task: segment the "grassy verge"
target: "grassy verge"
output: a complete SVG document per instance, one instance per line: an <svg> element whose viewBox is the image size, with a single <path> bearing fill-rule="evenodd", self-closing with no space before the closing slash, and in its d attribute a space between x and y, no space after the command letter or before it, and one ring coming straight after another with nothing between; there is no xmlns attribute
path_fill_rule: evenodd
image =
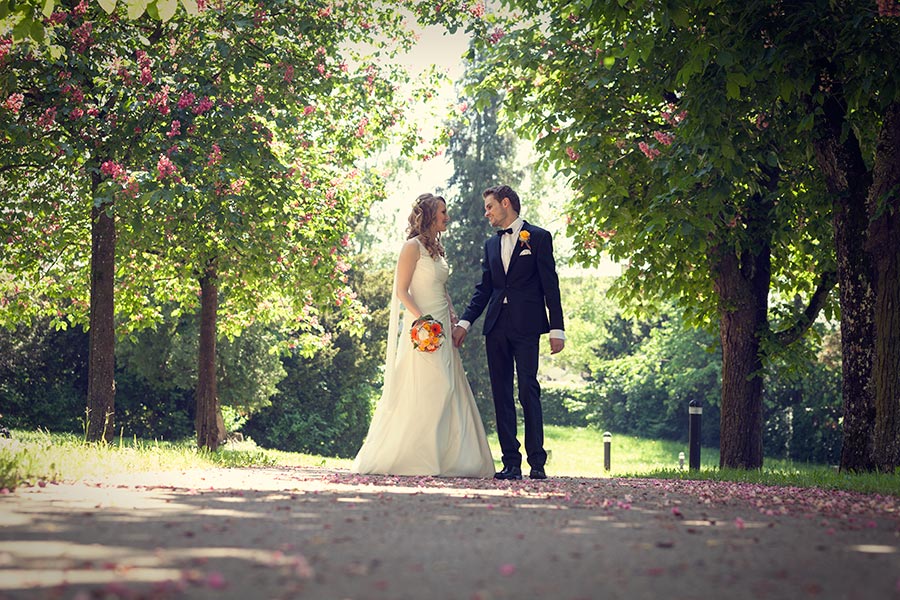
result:
<svg viewBox="0 0 900 600"><path fill-rule="evenodd" d="M329 468L350 468L352 460L278 451L259 448L251 441L227 445L215 453L197 450L192 441L173 443L123 439L112 444L86 443L75 435L14 431L12 440L0 439L0 488L13 489L19 485L32 485L41 481L73 480L90 477L97 478L124 472L161 471L217 467L318 466ZM546 470L552 476L595 477L644 477L742 482L769 485L816 487L900 496L900 482L894 475L841 473L829 466L798 464L767 458L764 469L756 471L722 470L718 468L718 450L705 448L701 452L701 470L692 472L678 466L678 452L689 453L686 444L613 434L610 450L611 470L604 470L604 449L602 433L594 429L547 426L545 445L550 455ZM494 435L489 438L494 459L499 463L500 452Z"/></svg>

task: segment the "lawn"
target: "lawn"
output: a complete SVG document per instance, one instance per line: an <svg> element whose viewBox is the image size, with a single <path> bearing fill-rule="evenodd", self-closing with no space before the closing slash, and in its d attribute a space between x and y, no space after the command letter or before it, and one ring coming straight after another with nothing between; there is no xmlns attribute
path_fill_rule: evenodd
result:
<svg viewBox="0 0 900 600"><path fill-rule="evenodd" d="M0 439L0 489L12 490L19 485L33 485L45 481L70 480L129 472L176 470L217 467L312 466L349 469L353 459L325 457L259 448L251 441L228 444L216 452L199 451L191 441L172 443L121 438L112 444L87 443L73 434L14 431L12 439ZM701 469L695 472L679 466L678 452L688 453L687 444L612 434L610 448L611 470L604 470L604 447L602 433L596 429L549 426L545 428L545 445L549 455L547 471L550 476L587 477L642 477L708 479L791 486L812 487L900 495L900 483L894 474L842 474L831 466L799 464L767 458L764 468L758 471L722 470L718 468L719 455L717 449L703 448L701 452ZM499 464L500 451L494 435L489 438L494 459Z"/></svg>

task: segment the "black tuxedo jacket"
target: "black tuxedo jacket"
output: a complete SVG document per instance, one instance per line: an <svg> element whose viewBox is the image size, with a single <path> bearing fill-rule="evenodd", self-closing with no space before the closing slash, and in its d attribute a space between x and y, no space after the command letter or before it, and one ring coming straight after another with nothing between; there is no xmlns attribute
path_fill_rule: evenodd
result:
<svg viewBox="0 0 900 600"><path fill-rule="evenodd" d="M485 242L481 281L477 284L475 292L461 319L473 323L487 307L483 331L486 336L496 323L503 301L507 300L506 309L509 313L513 327L522 334L543 334L552 329L564 329L559 287L552 247L552 236L548 231L525 222L522 229L530 234L527 244L519 238L516 242L508 269L504 272L501 254L500 236L493 236Z"/></svg>

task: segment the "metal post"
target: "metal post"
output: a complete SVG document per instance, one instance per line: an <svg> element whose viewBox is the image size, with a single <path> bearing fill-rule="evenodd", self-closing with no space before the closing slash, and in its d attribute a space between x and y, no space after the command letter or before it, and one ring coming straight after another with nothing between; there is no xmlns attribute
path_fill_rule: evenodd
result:
<svg viewBox="0 0 900 600"><path fill-rule="evenodd" d="M611 433L607 431L603 433L604 453L604 469L609 472L611 468Z"/></svg>
<svg viewBox="0 0 900 600"><path fill-rule="evenodd" d="M678 455L678 459L679 467L680 470L683 470L684 466L685 458L685 454L682 450Z"/></svg>
<svg viewBox="0 0 900 600"><path fill-rule="evenodd" d="M689 470L700 470L700 437L702 409L699 402L695 400L691 400L689 404Z"/></svg>

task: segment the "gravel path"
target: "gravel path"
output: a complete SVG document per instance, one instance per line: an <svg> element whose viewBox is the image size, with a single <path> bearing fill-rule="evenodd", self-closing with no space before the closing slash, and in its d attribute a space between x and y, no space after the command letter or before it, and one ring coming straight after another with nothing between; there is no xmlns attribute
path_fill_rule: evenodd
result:
<svg viewBox="0 0 900 600"><path fill-rule="evenodd" d="M752 485L629 479L552 478L544 482L359 476L344 471L309 468L259 468L134 474L113 479L36 486L0 496L0 598L236 598L397 599L441 598L494 600L506 598L603 599L816 598L900 599L900 498Z"/></svg>

